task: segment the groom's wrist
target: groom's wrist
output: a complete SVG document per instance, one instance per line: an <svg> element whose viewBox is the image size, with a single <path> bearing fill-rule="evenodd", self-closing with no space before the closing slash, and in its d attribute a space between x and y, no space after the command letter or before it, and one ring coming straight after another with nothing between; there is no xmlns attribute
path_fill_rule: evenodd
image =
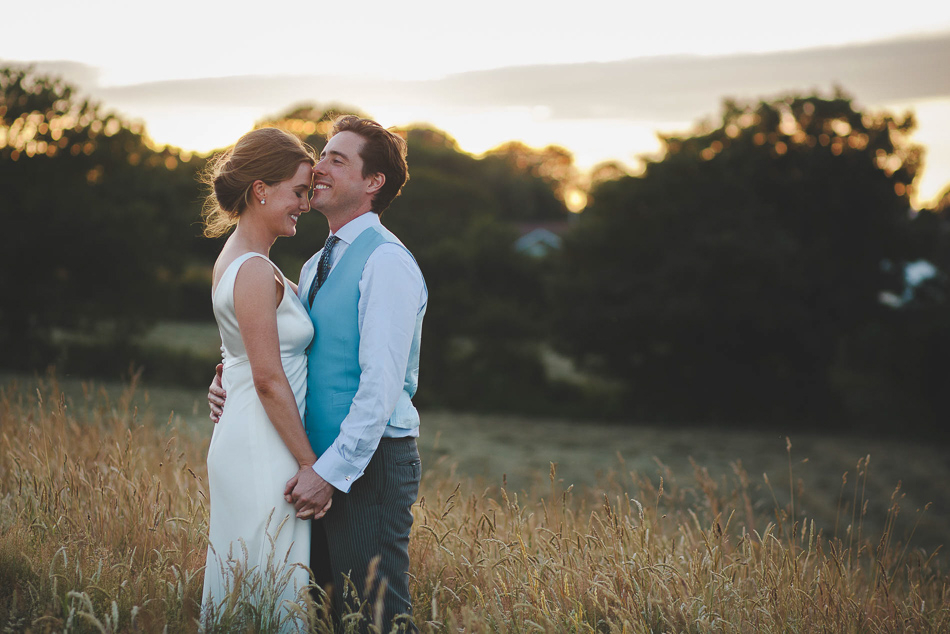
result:
<svg viewBox="0 0 950 634"><path fill-rule="evenodd" d="M331 446L317 460L312 467L315 473L339 491L347 493L352 485L362 474L362 470L348 462Z"/></svg>

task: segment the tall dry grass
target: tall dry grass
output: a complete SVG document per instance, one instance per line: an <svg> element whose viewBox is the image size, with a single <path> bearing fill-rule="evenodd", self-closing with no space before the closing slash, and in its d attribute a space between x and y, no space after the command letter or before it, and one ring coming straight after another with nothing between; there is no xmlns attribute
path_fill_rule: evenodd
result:
<svg viewBox="0 0 950 634"><path fill-rule="evenodd" d="M13 630L60 631L120 631L137 629L178 631L192 629L198 615L207 535L206 495L201 484L201 447L161 425L140 423L140 413L129 406L136 382L113 403L106 391L87 386L82 402L68 404L52 377L31 394L14 384L0 389L0 623Z"/></svg>
<svg viewBox="0 0 950 634"><path fill-rule="evenodd" d="M863 521L869 502L862 497L870 461L859 462L858 477L841 483L838 527L826 535L795 511L796 490L787 491L793 502L762 510L751 501L749 476L736 464L731 482L715 481L698 465L690 485L679 485L671 474L655 481L628 472L614 475L598 497L562 487L552 467L549 489L518 494L501 488L477 489L475 483L450 476L424 476L411 545L415 616L423 631L590 632L940 632L950 630L947 572L937 557L898 540L891 527L900 510L901 493L895 490L881 534L865 535ZM206 546L207 510L203 480L207 440L142 415L130 407L135 382L115 401L89 385L83 398L68 403L51 377L33 393L13 384L0 391L0 626L6 631L196 631ZM222 630L258 631L252 614L227 621ZM323 611L312 605L307 617L313 630L327 629Z"/></svg>

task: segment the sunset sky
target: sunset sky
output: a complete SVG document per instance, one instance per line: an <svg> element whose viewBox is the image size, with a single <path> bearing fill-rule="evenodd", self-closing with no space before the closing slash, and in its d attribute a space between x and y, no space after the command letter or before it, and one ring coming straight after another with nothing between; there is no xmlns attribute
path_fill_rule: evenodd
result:
<svg viewBox="0 0 950 634"><path fill-rule="evenodd" d="M639 156L658 151L657 132L683 132L699 120L717 116L723 97L752 100L796 91L829 93L840 84L863 109L914 110L920 127L914 138L927 149L925 170L918 184L920 204L931 202L950 182L950 3L910 0L904 2L803 0L792 5L748 0L648 3L612 0L526 2L491 0L466 4L427 0L349 4L276 0L267 3L179 1L146 4L99 0L80 3L54 0L23 14L22 29L8 23L0 40L0 63L34 63L39 70L59 73L109 109L143 122L154 141L202 152L230 144L258 120L303 102L348 104L360 108L387 126L426 122L451 134L467 152L478 153L515 138L537 147L555 143L572 151L581 169L612 158L636 168Z"/></svg>

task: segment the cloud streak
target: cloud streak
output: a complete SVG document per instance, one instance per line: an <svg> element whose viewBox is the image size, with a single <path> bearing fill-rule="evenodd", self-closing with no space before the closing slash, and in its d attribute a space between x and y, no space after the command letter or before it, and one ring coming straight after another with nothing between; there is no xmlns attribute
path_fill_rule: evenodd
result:
<svg viewBox="0 0 950 634"><path fill-rule="evenodd" d="M437 80L401 81L332 75L248 76L166 81L122 86L100 86L95 69L73 63L37 63L37 69L60 73L108 107L133 112L143 106L228 107L238 106L276 113L301 102L348 103L369 111L381 106L429 111L436 107L460 112L512 108L544 108L551 119L622 119L660 121L687 121L716 109L722 98L752 99L789 92L828 91L837 84L863 104L876 104L950 95L950 73L944 72L950 57L950 33L923 38L785 52L708 57L696 56L668 56L608 62L522 66L450 75Z"/></svg>
<svg viewBox="0 0 950 634"><path fill-rule="evenodd" d="M865 45L768 54L715 57L682 56L639 59L614 62L514 68L459 75L448 78L435 87L442 98L486 106L541 106L550 108L553 117L577 119L610 117L655 120L691 118L715 105L723 97L749 98L795 91L827 90L838 84L863 103L879 103L950 95L950 75L945 69L950 57L950 34L926 39L885 42Z"/></svg>

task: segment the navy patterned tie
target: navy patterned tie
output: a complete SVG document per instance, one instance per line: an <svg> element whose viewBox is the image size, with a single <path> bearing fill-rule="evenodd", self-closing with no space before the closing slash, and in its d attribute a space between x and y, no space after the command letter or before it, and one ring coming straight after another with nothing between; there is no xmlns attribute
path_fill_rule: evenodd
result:
<svg viewBox="0 0 950 634"><path fill-rule="evenodd" d="M324 282L328 274L330 266L330 258L333 247L340 239L334 235L329 235L324 247L323 252L318 264L317 272L315 276L310 289L308 299L312 308L315 295L317 291Z"/></svg>

